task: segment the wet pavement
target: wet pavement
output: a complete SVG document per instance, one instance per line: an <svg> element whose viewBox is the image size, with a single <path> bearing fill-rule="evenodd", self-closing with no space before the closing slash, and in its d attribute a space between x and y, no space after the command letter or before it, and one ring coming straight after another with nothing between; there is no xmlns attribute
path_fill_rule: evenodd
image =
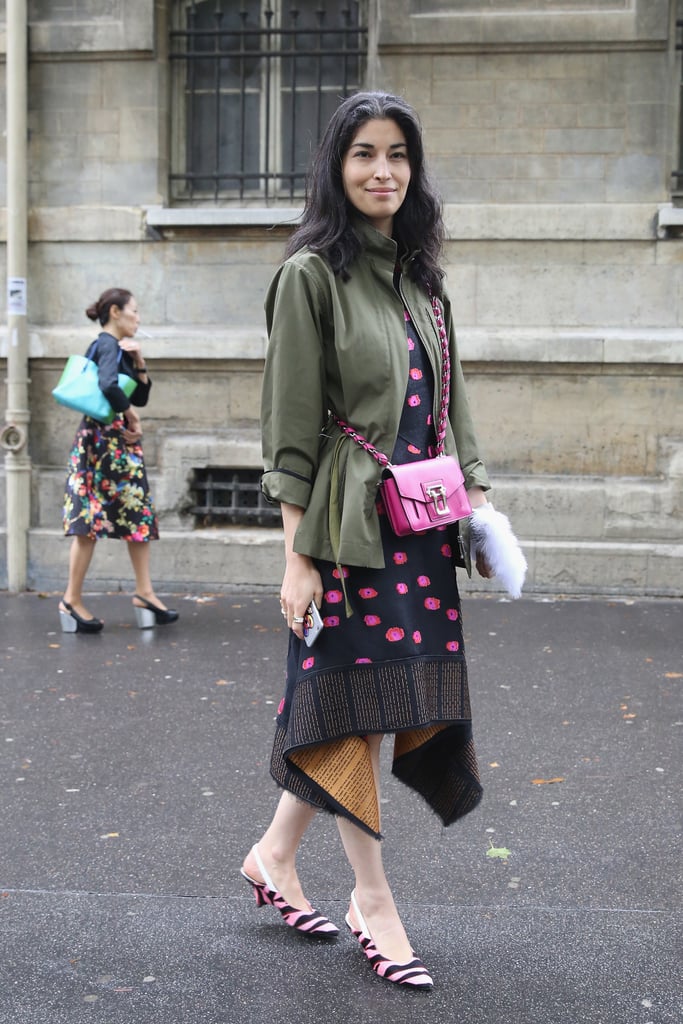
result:
<svg viewBox="0 0 683 1024"><path fill-rule="evenodd" d="M406 1024L417 1017L467 1024L658 1024L683 1020L681 963L680 768L683 727L683 601L463 599L476 740L485 792L479 809L448 830L385 770L383 818L385 864L410 937L436 981L432 993L409 993L376 977L343 922L353 882L331 819L318 815L302 846L299 871L314 905L343 928L335 944L308 941L286 927L272 908L258 909L238 870L243 856L265 827L278 797L267 768L275 713L281 694L286 639L275 594L245 593L165 598L182 612L177 625L138 631L128 597L94 594L88 605L107 622L99 636L58 633L57 596L0 594L0 1023L5 1024L176 1024L245 1024L349 1021Z"/></svg>

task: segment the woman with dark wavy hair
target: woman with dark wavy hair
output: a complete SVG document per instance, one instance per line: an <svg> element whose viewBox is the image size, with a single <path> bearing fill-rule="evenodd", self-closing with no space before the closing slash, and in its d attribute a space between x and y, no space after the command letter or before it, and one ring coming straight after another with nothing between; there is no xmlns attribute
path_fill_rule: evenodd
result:
<svg viewBox="0 0 683 1024"><path fill-rule="evenodd" d="M324 255L334 273L348 281L350 266L363 249L363 242L353 227L356 208L348 199L344 185L342 163L358 128L369 120L392 120L404 135L409 160L410 176L404 200L395 212L392 233L400 251L416 253L408 275L429 292L440 294L443 274L440 264L444 234L440 201L425 169L421 127L415 111L402 98L384 93L365 93L356 95L341 105L332 117L313 161L301 224L292 236L286 249L287 258L307 246L313 251Z"/></svg>
<svg viewBox="0 0 683 1024"><path fill-rule="evenodd" d="M271 825L243 861L242 873L252 886L259 906L274 905L289 926L313 937L334 938L339 930L305 898L295 867L297 849L314 814L321 809L335 815L342 843L356 879L346 921L378 976L405 986L430 989L433 980L408 941L385 874L380 843L380 746L385 733L395 734L392 774L424 798L446 826L476 807L481 794L472 737L467 677L455 566L460 561L457 526L398 536L392 530L377 488L383 471L373 451L400 463L431 458L437 438L436 422L445 423L445 450L459 459L472 506L485 506L489 484L472 427L440 261L444 233L440 203L425 171L420 123L414 110L400 97L371 91L346 98L332 117L313 162L303 216L267 294L266 309L269 342L262 397L263 493L282 508L286 563L280 594L281 609L290 630L285 693L278 712L270 772L283 791ZM440 402L446 389L445 350L450 362L450 398L440 421ZM484 558L476 558L482 576L491 574Z"/></svg>

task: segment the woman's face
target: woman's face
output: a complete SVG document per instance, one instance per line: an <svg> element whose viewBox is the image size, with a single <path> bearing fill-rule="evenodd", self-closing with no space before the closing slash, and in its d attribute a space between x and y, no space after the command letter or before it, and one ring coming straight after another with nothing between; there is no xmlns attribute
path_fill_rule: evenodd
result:
<svg viewBox="0 0 683 1024"><path fill-rule="evenodd" d="M405 136L398 124L390 119L373 119L366 122L358 129L342 161L342 178L345 195L351 204L383 234L391 236L394 216L404 201L411 176L411 171Z"/></svg>
<svg viewBox="0 0 683 1024"><path fill-rule="evenodd" d="M111 320L115 329L114 332L119 340L126 338L133 338L139 326L140 320L137 303L132 295L125 306L121 308L112 305L111 314Z"/></svg>

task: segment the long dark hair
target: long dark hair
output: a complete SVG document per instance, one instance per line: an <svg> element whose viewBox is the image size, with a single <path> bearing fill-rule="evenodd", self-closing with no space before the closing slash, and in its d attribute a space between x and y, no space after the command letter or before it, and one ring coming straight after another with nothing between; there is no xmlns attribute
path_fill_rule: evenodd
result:
<svg viewBox="0 0 683 1024"><path fill-rule="evenodd" d="M440 294L443 271L440 265L444 235L441 202L425 168L421 125L414 109L402 98L382 92L361 92L346 98L333 114L316 152L308 178L305 205L301 223L290 238L286 251L288 257L305 246L326 258L334 273L346 280L350 277L350 267L361 251L362 244L350 221L355 207L345 197L342 178L342 161L360 127L370 119L391 119L397 123L406 138L411 177L405 198L393 221L393 235L402 254L418 251L406 270L411 278L436 294Z"/></svg>
<svg viewBox="0 0 683 1024"><path fill-rule="evenodd" d="M99 320L101 326L105 326L108 323L112 306L116 306L122 310L132 297L132 293L126 289L117 287L113 287L104 291L97 301L86 309L86 315L91 321Z"/></svg>

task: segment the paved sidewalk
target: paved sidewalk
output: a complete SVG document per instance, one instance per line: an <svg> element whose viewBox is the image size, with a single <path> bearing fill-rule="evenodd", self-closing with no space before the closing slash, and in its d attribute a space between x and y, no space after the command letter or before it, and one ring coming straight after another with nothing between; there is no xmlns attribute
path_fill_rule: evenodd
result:
<svg viewBox="0 0 683 1024"><path fill-rule="evenodd" d="M0 1024L238 1024L340 1022L407 1024L417 1019L470 1024L679 1024L683 1018L681 966L680 768L683 727L683 601L559 601L464 598L475 734L486 795L479 809L451 829L443 829L423 804L386 773L383 804L386 864L409 934L436 981L433 993L407 993L375 977L343 922L352 881L331 819L318 816L303 846L299 871L316 906L343 927L338 942L324 946L294 934L271 908L258 909L237 868L269 818L277 796L267 769L275 710L281 694L285 639L276 596L247 594L173 600L183 616L176 626L138 632L127 597L97 594L88 603L107 623L100 636L61 635L55 597L0 595ZM507 858L486 856L507 848Z"/></svg>

